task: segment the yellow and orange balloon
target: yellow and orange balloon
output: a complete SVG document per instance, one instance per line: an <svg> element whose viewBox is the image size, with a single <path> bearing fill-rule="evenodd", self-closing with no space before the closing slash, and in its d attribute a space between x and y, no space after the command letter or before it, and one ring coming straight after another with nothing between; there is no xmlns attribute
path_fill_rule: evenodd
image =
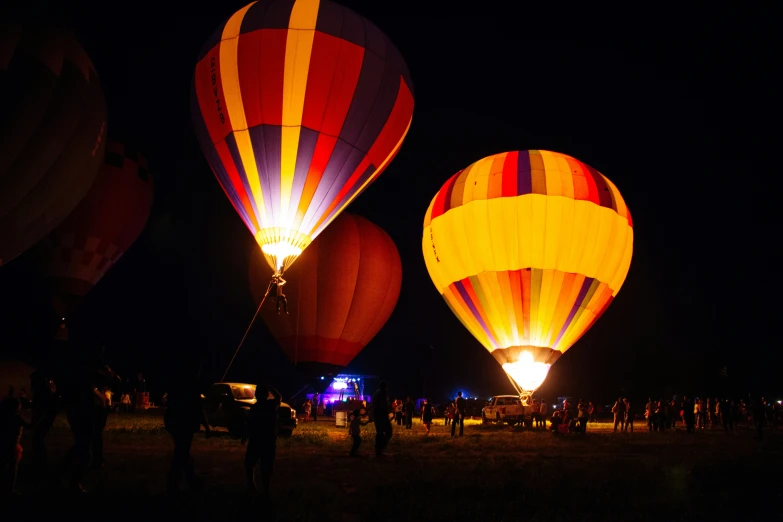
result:
<svg viewBox="0 0 783 522"><path fill-rule="evenodd" d="M633 227L630 213L616 186L597 170L567 155L543 150L505 152L481 159L456 174L446 182L433 199L425 215L422 248L427 269L438 291L461 322L498 361L520 393L532 393L542 384L552 364L586 332L608 307L624 282L630 266L633 247Z"/></svg>

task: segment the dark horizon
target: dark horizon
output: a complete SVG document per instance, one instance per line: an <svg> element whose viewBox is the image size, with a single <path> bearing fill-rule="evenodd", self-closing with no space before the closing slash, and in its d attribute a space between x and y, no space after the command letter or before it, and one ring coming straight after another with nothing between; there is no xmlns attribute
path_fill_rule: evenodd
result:
<svg viewBox="0 0 783 522"><path fill-rule="evenodd" d="M781 333L774 327L780 311L780 255L774 248L779 219L775 210L781 183L765 150L774 150L768 126L776 107L771 64L776 62L765 32L751 20L726 11L652 12L624 28L614 27L612 13L557 15L527 7L499 7L493 12L422 12L412 3L340 2L373 21L397 46L410 68L416 99L411 131L386 172L346 209L384 228L396 243L402 259L403 281L398 305L384 328L344 371L377 375L389 382L391 394L444 397L460 390L477 397L514 392L502 369L451 313L429 278L421 254L422 220L432 197L451 175L482 157L502 151L539 148L569 154L601 171L617 185L634 216L635 241L630 273L613 303L595 325L555 364L538 395L600 397L749 392L780 393ZM182 355L199 356L209 376L219 380L255 310L247 279L249 256L256 244L221 189L196 142L189 111L189 87L199 50L220 22L248 2L213 4L136 2L121 18L110 4L88 1L57 8L92 58L107 97L109 139L133 144L147 157L156 188L152 214L140 238L86 298L82 325L87 343L106 345L106 357L126 377L141 372L159 383ZM0 268L0 353L29 352L45 335L44 285L36 279L28 254ZM301 381L259 319L233 366L232 381L272 382L297 392Z"/></svg>

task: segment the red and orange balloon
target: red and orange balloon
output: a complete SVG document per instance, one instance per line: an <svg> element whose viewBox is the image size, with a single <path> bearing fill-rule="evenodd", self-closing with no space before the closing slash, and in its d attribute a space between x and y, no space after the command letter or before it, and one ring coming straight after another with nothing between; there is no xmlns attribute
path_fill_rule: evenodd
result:
<svg viewBox="0 0 783 522"><path fill-rule="evenodd" d="M145 158L121 143L109 142L106 147L104 163L87 195L72 213L48 236L36 247L43 275L52 282L55 311L60 315L67 317L81 300L100 280L140 235L149 217L153 200L153 181Z"/></svg>
<svg viewBox="0 0 783 522"><path fill-rule="evenodd" d="M400 257L393 240L378 226L359 216L343 213L314 241L289 270L290 276L285 286L289 314L277 315L274 296L270 296L259 313L289 359L309 378L316 379L322 376L334 376L344 367L373 339L389 318L396 304L400 292L402 272ZM250 288L257 303L261 300L267 288L268 280L264 275L264 260L260 252L254 248L249 267ZM328 379L323 386L327 386L332 382Z"/></svg>

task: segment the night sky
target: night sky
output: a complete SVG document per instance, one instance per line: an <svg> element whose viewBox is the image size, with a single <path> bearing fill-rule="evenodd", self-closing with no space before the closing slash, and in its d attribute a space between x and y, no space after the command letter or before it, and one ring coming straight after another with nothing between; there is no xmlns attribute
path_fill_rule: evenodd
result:
<svg viewBox="0 0 783 522"><path fill-rule="evenodd" d="M780 175L771 157L779 137L778 66L770 13L724 11L719 3L702 12L662 11L653 4L626 4L628 11L570 11L563 6L535 7L530 2L484 3L486 10L451 2L341 1L379 26L399 48L411 71L416 99L412 127L395 161L348 209L385 229L397 244L403 263L402 292L389 322L347 369L352 372L379 375L388 380L392 394L442 397L460 389L481 397L513 391L499 365L455 318L431 283L421 255L422 222L428 203L448 177L482 157L503 151L540 148L569 154L600 170L617 185L633 214L635 241L631 270L619 294L600 321L555 364L540 393L606 399L621 393L639 396L760 388L780 394L781 344ZM247 282L248 259L255 242L218 184L195 140L189 108L190 83L199 49L220 23L247 2L155 1L120 3L91 1L56 7L93 59L108 102L109 138L135 145L147 158L157 186L152 216L138 241L88 296L81 330L90 342L106 344L106 358L127 376L142 370L152 382L162 383L171 365L185 356L203 359L207 375L219 379L255 310ZM25 255L0 269L1 349L29 352L42 334L42 291ZM286 394L302 387L296 373L259 320L233 366L231 380L275 383Z"/></svg>

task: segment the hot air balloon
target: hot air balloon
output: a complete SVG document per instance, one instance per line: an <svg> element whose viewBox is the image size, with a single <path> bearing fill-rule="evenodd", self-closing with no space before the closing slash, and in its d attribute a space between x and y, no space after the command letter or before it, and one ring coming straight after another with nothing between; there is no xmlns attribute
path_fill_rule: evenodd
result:
<svg viewBox="0 0 783 522"><path fill-rule="evenodd" d="M21 360L14 358L2 358L0 361L0 400L8 396L11 391L16 398L20 398L20 393L24 390L28 395L27 399L31 399L31 376L36 369Z"/></svg>
<svg viewBox="0 0 783 522"><path fill-rule="evenodd" d="M105 161L88 193L72 214L36 247L36 253L44 276L51 282L54 310L59 315L67 319L85 295L92 289L140 235L150 214L153 198L153 181L145 158L129 147L117 142L109 142L106 147Z"/></svg>
<svg viewBox="0 0 783 522"><path fill-rule="evenodd" d="M276 276L284 271L351 201L378 177L398 151L410 126L414 102L410 77L403 59L389 39L373 24L348 9L327 0L264 0L244 6L219 27L199 55L192 86L191 107L196 133L208 161L229 199L255 238Z"/></svg>
<svg viewBox="0 0 783 522"><path fill-rule="evenodd" d="M106 125L106 107L99 80L89 58L70 32L49 27L14 25L4 19L0 27L0 95L5 102L0 124L0 256L0 265L7 263L33 245L50 232L72 211L87 192L103 159Z"/></svg>
<svg viewBox="0 0 783 522"><path fill-rule="evenodd" d="M551 365L588 330L607 308L625 280L632 257L633 235L631 215L616 186L595 169L567 155L543 150L505 152L484 158L459 172L446 182L433 199L426 213L422 241L424 259L433 283L462 323L502 366L521 395L532 394L543 382Z"/></svg>
<svg viewBox="0 0 783 522"><path fill-rule="evenodd" d="M354 358L385 324L395 307L400 291L402 272L399 254L393 241L381 228L360 216L344 213L303 253L297 263L290 268L289 313L278 315L276 305L271 302L261 308L261 316L287 356L316 387L326 388L332 381L321 377L334 376ZM249 268L250 287L256 302L260 302L268 285L263 276L264 262L261 253L254 249Z"/></svg>

